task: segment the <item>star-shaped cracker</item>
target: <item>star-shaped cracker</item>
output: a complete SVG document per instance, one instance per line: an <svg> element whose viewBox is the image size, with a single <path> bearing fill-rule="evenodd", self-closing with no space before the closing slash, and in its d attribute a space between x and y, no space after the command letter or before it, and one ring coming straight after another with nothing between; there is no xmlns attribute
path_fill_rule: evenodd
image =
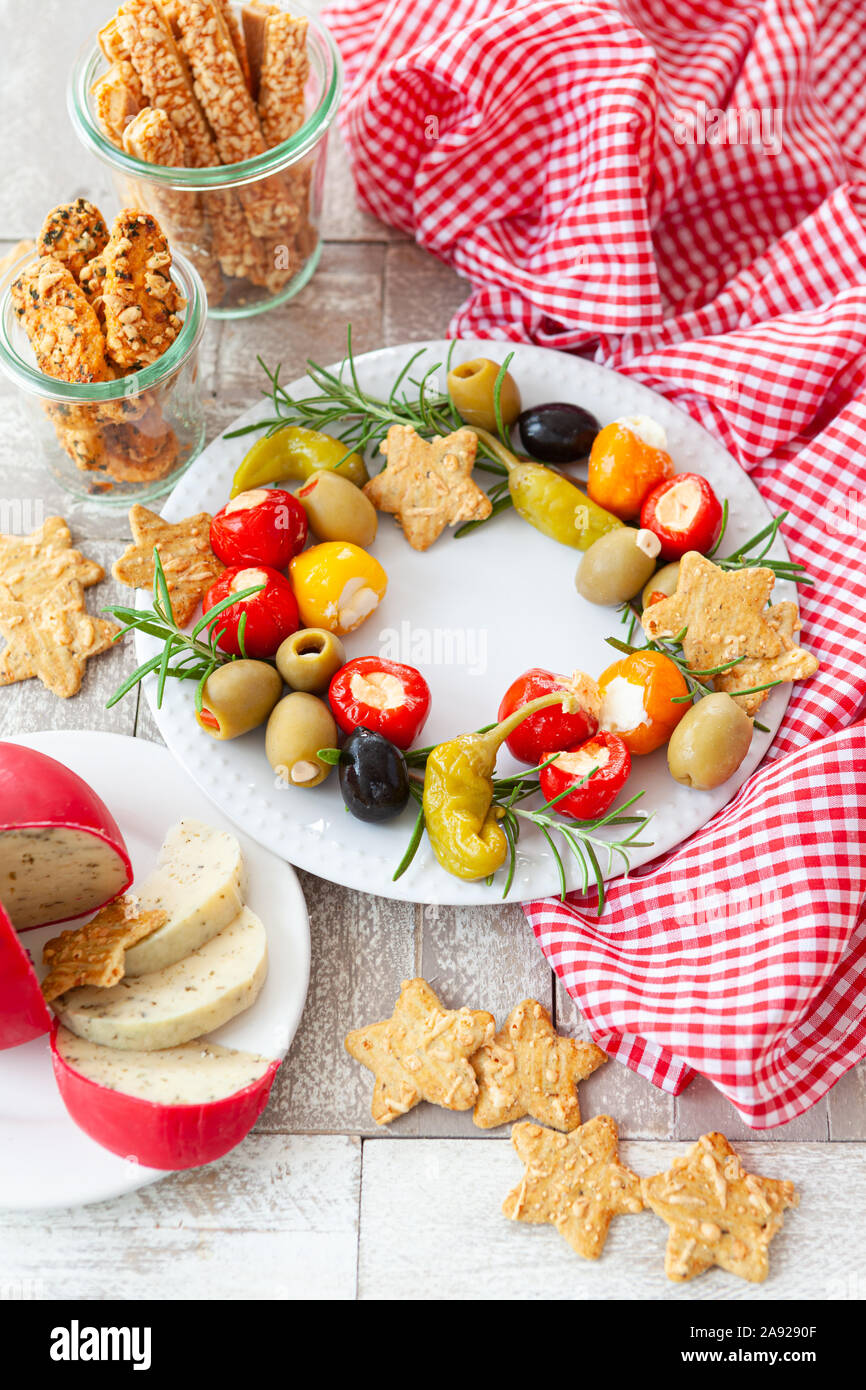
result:
<svg viewBox="0 0 866 1390"><path fill-rule="evenodd" d="M490 1013L468 1009L446 1010L426 981L417 978L403 982L392 1018L349 1033L344 1044L351 1056L374 1072L376 1078L371 1109L376 1124L386 1124L424 1100L455 1111L471 1109L479 1093L470 1057L494 1035L495 1021Z"/></svg>
<svg viewBox="0 0 866 1390"><path fill-rule="evenodd" d="M137 899L130 895L125 895L101 909L85 926L62 932L43 946L43 963L51 967L40 988L47 1003L71 989L85 985L109 987L117 983L125 974L125 953L127 949L162 926L169 919L165 910L157 909L143 912Z"/></svg>
<svg viewBox="0 0 866 1390"><path fill-rule="evenodd" d="M734 696L736 701L750 716L754 716L765 700L769 698L771 690L752 690L771 681L791 682L808 678L818 669L819 663L815 656L796 645L794 635L801 627L797 605L792 602L782 602L767 610L766 622L780 635L783 649L778 656L766 658L749 658L715 677L713 682L718 691L748 690L753 693Z"/></svg>
<svg viewBox="0 0 866 1390"><path fill-rule="evenodd" d="M0 686L36 677L55 695L67 699L80 690L87 659L109 649L119 629L118 625L87 613L83 587L78 581L70 580L56 585L49 593L35 604L21 602L14 598L8 587L0 584L0 634L6 638L7 646L0 654Z"/></svg>
<svg viewBox="0 0 866 1390"><path fill-rule="evenodd" d="M211 550L209 539L211 516L204 511L174 524L165 521L157 514L137 504L130 509L129 518L134 542L113 565L113 574L117 580L134 588L151 589L154 581L154 547L158 552L165 573L175 621L179 627L184 627L193 616L204 594L225 568Z"/></svg>
<svg viewBox="0 0 866 1390"><path fill-rule="evenodd" d="M437 436L429 442L421 438L411 426L393 425L379 449L387 460L385 468L364 486L363 491L378 509L395 515L410 545L419 552L428 549L446 527L463 521L484 519L491 514L492 503L471 478L477 447L477 437L471 429L463 428L445 437Z"/></svg>
<svg viewBox="0 0 866 1390"><path fill-rule="evenodd" d="M643 1201L671 1227L664 1261L667 1278L682 1283L715 1265L752 1282L762 1282L768 1274L768 1244L783 1224L783 1210L798 1205L799 1198L791 1182L769 1179L746 1173L726 1137L718 1132L702 1136L685 1156L674 1161L669 1171L641 1180Z"/></svg>
<svg viewBox="0 0 866 1390"><path fill-rule="evenodd" d="M526 1122L514 1125L511 1142L527 1168L522 1181L507 1196L501 1209L509 1219L538 1224L551 1223L581 1257L595 1260L601 1253L613 1215L641 1212L640 1179L618 1161L618 1138L615 1123L609 1116L599 1115L567 1135Z"/></svg>
<svg viewBox="0 0 866 1390"><path fill-rule="evenodd" d="M691 551L681 559L677 589L672 596L656 602L644 610L641 621L648 638L675 637L687 629L682 641L684 656L693 671L705 671L739 657L775 657L782 651L782 636L767 622L766 606L775 581L772 570L760 566L739 571L725 571L697 552Z"/></svg>
<svg viewBox="0 0 866 1390"><path fill-rule="evenodd" d="M8 589L12 597L33 607L59 583L75 580L86 588L104 579L104 568L72 547L69 527L61 516L47 517L41 526L26 536L0 534L0 583Z"/></svg>
<svg viewBox="0 0 866 1390"><path fill-rule="evenodd" d="M593 1044L558 1036L553 1027L549 1013L539 1002L527 998L511 1012L499 1033L471 1058L480 1093L474 1111L474 1124L485 1129L512 1122L527 1114L542 1123L567 1132L580 1125L580 1111L576 1086L607 1060L605 1053Z"/></svg>

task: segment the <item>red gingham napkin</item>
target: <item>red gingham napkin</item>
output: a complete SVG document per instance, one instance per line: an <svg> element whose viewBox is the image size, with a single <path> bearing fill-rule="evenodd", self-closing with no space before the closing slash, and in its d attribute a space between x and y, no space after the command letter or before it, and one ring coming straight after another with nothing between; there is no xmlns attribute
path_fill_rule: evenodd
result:
<svg viewBox="0 0 866 1390"><path fill-rule="evenodd" d="M816 1102L866 1051L866 732L859 720L866 702L866 395L866 30L861 0L627 0L605 4L550 0L339 0L326 14L347 62L348 90L341 118L361 198L375 215L405 230L472 280L473 291L451 325L452 334L520 340L576 351L637 378L677 402L723 441L751 475L774 511L789 509L785 539L818 582L801 593L802 641L821 658L821 671L796 689L772 752L728 806L688 841L610 890L604 918L596 919L594 895L526 904L535 936L604 1048L661 1087L678 1093L697 1070L710 1078L755 1129L785 1123Z"/></svg>

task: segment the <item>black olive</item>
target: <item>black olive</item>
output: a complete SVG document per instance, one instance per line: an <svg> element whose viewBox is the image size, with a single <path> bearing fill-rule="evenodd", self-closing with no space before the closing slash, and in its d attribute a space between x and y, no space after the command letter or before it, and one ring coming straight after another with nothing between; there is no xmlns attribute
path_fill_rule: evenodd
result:
<svg viewBox="0 0 866 1390"><path fill-rule="evenodd" d="M523 446L531 456L545 463L565 464L579 461L588 455L601 426L593 415L582 407L567 403L555 402L528 408L519 415L517 423Z"/></svg>
<svg viewBox="0 0 866 1390"><path fill-rule="evenodd" d="M351 734L342 749L338 772L341 792L347 809L358 819L368 822L381 822L395 817L401 813L409 800L410 792L408 769L402 752L384 736L359 725Z"/></svg>

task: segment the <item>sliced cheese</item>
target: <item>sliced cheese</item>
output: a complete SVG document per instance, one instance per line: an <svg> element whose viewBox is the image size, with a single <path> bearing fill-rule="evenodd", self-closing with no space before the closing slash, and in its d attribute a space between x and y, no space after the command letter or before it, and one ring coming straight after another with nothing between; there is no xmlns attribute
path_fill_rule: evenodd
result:
<svg viewBox="0 0 866 1390"><path fill-rule="evenodd" d="M119 894L129 881L126 865L113 847L93 833L78 828L51 826L9 829L0 832L0 897L14 926L19 929L65 920L84 914Z"/></svg>
<svg viewBox="0 0 866 1390"><path fill-rule="evenodd" d="M56 1042L59 1053L73 1069L100 1086L148 1101L168 1105L204 1104L226 1098L249 1086L265 1075L272 1062L261 1055L229 1049L202 1039L160 1051L120 1051L79 1038L65 1028L59 1028Z"/></svg>
<svg viewBox="0 0 866 1390"><path fill-rule="evenodd" d="M244 864L241 849L235 837L191 818L181 821L168 832L160 852L156 870L135 889L143 911L161 909L168 913L168 919L161 928L129 949L125 957L125 975L135 977L163 969L197 950L226 927L242 910L244 889Z"/></svg>
<svg viewBox="0 0 866 1390"><path fill-rule="evenodd" d="M259 994L267 972L267 940L262 922L246 907L226 928L192 954L162 970L132 978L126 977L110 988L88 986L73 990L56 1000L53 1007L66 1027L81 1038L113 1048L149 1051L174 1047L211 1032L251 1006Z"/></svg>

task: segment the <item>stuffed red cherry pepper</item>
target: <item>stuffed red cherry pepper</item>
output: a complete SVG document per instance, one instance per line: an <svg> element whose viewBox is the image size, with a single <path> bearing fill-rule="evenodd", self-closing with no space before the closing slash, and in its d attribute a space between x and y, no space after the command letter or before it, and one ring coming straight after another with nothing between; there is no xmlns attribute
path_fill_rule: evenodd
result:
<svg viewBox="0 0 866 1390"><path fill-rule="evenodd" d="M228 566L259 564L275 569L285 569L292 558L302 550L306 542L308 526L305 509L290 492L276 488L259 488L243 492L234 497L213 517L210 528L210 545L217 557Z"/></svg>
<svg viewBox="0 0 866 1390"><path fill-rule="evenodd" d="M723 509L709 483L701 475L687 473L678 475L659 484L644 501L640 516L641 527L654 533L660 541L662 558L667 561L677 560L689 551L709 552L717 541L721 528Z"/></svg>
<svg viewBox="0 0 866 1390"><path fill-rule="evenodd" d="M543 768L539 775L541 789L548 802L560 797L554 808L559 814L580 820L595 820L609 810L628 778L631 767L631 756L625 743L618 735L602 731L583 743L559 753L555 761Z"/></svg>
<svg viewBox="0 0 866 1390"><path fill-rule="evenodd" d="M203 601L203 611L206 615L215 605L232 595L260 586L260 591L229 605L216 619L212 631L222 631L218 644L221 649L234 655L245 655L250 658L263 659L273 657L284 639L296 631L300 625L298 608L289 580L275 569L263 565L251 567L234 566L226 569L205 594ZM243 626L243 653L239 637L242 619L246 619Z"/></svg>
<svg viewBox="0 0 866 1390"><path fill-rule="evenodd" d="M408 750L421 732L429 713L431 698L429 686L421 673L411 666L377 657L364 657L350 661L337 672L330 684L328 697L335 720L344 733L350 733L361 726L386 738L402 750Z"/></svg>
<svg viewBox="0 0 866 1390"><path fill-rule="evenodd" d="M498 711L498 721L502 722L519 708L540 696L559 690L569 691L577 696L581 707L571 712L565 712L562 707L554 705L526 718L506 740L506 745L514 757L522 762L535 766L552 752L575 746L597 731L601 699L594 679L578 672L571 677L532 667L515 680L505 693Z"/></svg>

